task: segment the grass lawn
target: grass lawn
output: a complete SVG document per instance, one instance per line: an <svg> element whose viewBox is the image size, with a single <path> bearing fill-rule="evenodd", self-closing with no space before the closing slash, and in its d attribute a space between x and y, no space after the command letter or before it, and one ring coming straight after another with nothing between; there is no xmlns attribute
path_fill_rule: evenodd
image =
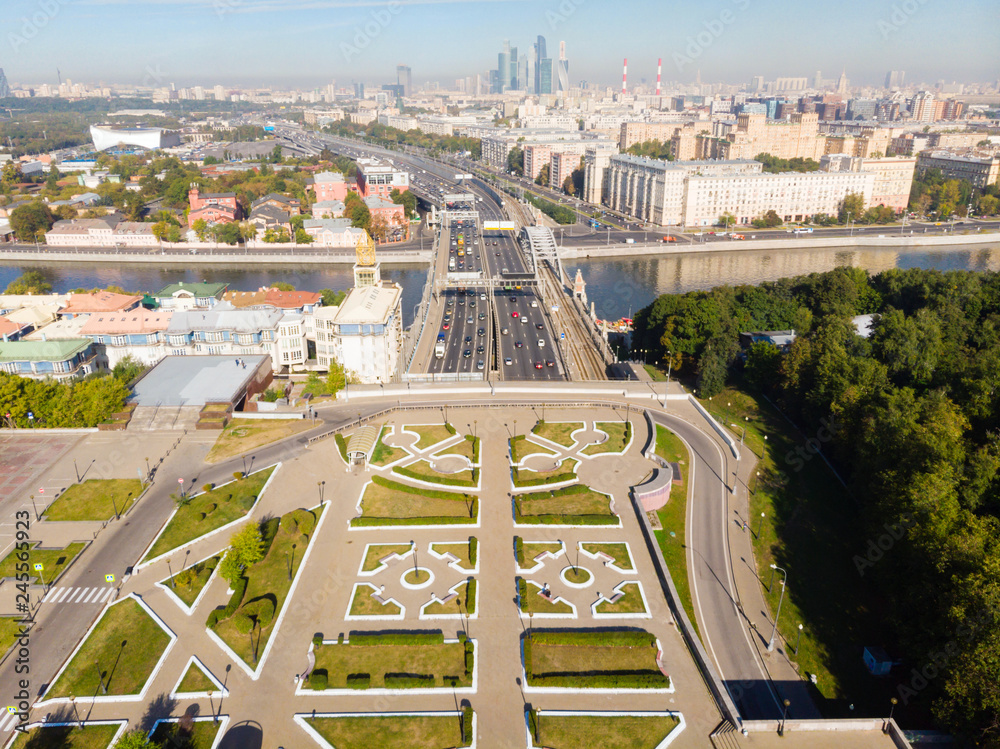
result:
<svg viewBox="0 0 1000 749"><path fill-rule="evenodd" d="M457 595L446 603L435 602L423 608L423 614L436 616L445 615L463 615L475 612L476 607L475 596L477 587L475 581L471 580L461 584L456 590ZM473 600L466 603L467 596L471 596ZM469 585L473 586L470 591Z"/></svg>
<svg viewBox="0 0 1000 749"><path fill-rule="evenodd" d="M387 716L372 714L361 717L319 718L307 719L308 724L336 749L448 749L452 747L469 746L462 739L460 715L448 716Z"/></svg>
<svg viewBox="0 0 1000 749"><path fill-rule="evenodd" d="M558 542L525 542L517 547L522 552L517 560L519 566L523 568L529 568L534 566L536 557L545 552L557 553L562 547L562 544Z"/></svg>
<svg viewBox="0 0 1000 749"><path fill-rule="evenodd" d="M627 583L621 589L622 596L613 602L603 601L597 605L596 609L597 613L610 614L648 613L643 601L638 583Z"/></svg>
<svg viewBox="0 0 1000 749"><path fill-rule="evenodd" d="M688 468L690 464L690 458L686 447L679 437L663 426L657 425L656 454L670 462L677 462L681 469L681 482L671 487L668 504L656 512L663 529L654 533L683 607L696 633L700 638L699 625L694 613L687 564L685 535L686 525L686 505L688 494Z"/></svg>
<svg viewBox="0 0 1000 749"><path fill-rule="evenodd" d="M449 553L457 557L459 566L467 570L471 570L475 568L476 564L472 559L472 547L479 544L475 537L471 537L468 542L448 543L433 543L430 548L437 553L442 554Z"/></svg>
<svg viewBox="0 0 1000 749"><path fill-rule="evenodd" d="M193 722L190 731L184 731L177 722L159 723L151 739L153 746L165 749L172 749L176 747L183 747L183 749L211 749L221 724L211 720Z"/></svg>
<svg viewBox="0 0 1000 749"><path fill-rule="evenodd" d="M248 582L243 601L237 613L250 613L259 599L269 599L273 607L273 618L266 626L254 628L251 634L240 634L235 625L236 616L218 622L214 629L227 645L249 665L256 665L255 651L258 659L272 634L295 575L301 564L322 511L322 508L315 510L298 509L267 522L277 524L277 531L264 558L245 571Z"/></svg>
<svg viewBox="0 0 1000 749"><path fill-rule="evenodd" d="M570 435L574 432L584 427L584 424L580 422L550 422L538 421L532 430L532 433L540 437L547 439L552 442L568 447L572 447L575 441Z"/></svg>
<svg viewBox="0 0 1000 749"><path fill-rule="evenodd" d="M429 494L444 496L427 496L417 488L388 482L388 486L378 483L370 483L361 499L362 518L355 518L351 523L355 525L393 525L467 523L473 521L478 510L478 502L471 496L462 494L430 491Z"/></svg>
<svg viewBox="0 0 1000 749"><path fill-rule="evenodd" d="M618 453L623 451L625 446L626 422L598 422L596 426L600 430L608 434L608 439L604 442L600 444L592 444L583 449L582 453L588 455L593 455L605 453Z"/></svg>
<svg viewBox="0 0 1000 749"><path fill-rule="evenodd" d="M760 456L762 445L767 447L750 480L750 531L753 535L755 559L762 582L762 591L774 612L782 586L776 582L768 594L767 587L773 562L793 572L782 603L779 631L786 640L789 655L799 666L801 675L817 674L816 704L826 717L848 717L848 703L855 702L856 714L878 714L896 693L892 681L870 676L861 661L859 643L886 642L888 635L879 617L880 603L855 568L852 558L861 551L855 547L857 512L846 490L819 457L807 461L796 471L784 458L813 435L801 435L768 402L730 388L703 405L716 415L747 427L746 442ZM798 655L793 652L799 623L804 625ZM786 650L786 643L778 640L775 646Z"/></svg>
<svg viewBox="0 0 1000 749"><path fill-rule="evenodd" d="M393 472L400 475L432 483L436 483L447 486L458 486L475 487L478 479L478 470L464 470L457 473L444 473L434 470L429 462L424 459L405 466L393 468Z"/></svg>
<svg viewBox="0 0 1000 749"><path fill-rule="evenodd" d="M595 736L601 736L601 749L654 749L680 722L672 716L604 716L600 715L576 716L542 715L538 722L538 739L535 744L555 749L592 749Z"/></svg>
<svg viewBox="0 0 1000 749"><path fill-rule="evenodd" d="M146 556L146 560L152 559L240 518L244 517L254 505L262 488L275 469L271 467L193 497L180 506Z"/></svg>
<svg viewBox="0 0 1000 749"><path fill-rule="evenodd" d="M665 373L653 365L645 364L647 365L643 365L645 369L653 381L658 382L665 382L667 378Z"/></svg>
<svg viewBox="0 0 1000 749"><path fill-rule="evenodd" d="M463 687L471 686L471 674L465 675L465 644L460 642L447 643L400 645L376 645L324 644L315 649L316 663L315 668L328 671L328 689L342 689L348 687L347 678L348 674L367 674L371 677L370 688L386 688L385 674L399 674L433 676L424 687L443 688L452 686L451 681L445 682L446 676L457 680L454 686Z"/></svg>
<svg viewBox="0 0 1000 749"><path fill-rule="evenodd" d="M412 550L412 545L408 544L377 544L369 547L362 565L362 571L368 572L376 570L381 564L381 560L395 552L401 556Z"/></svg>
<svg viewBox="0 0 1000 749"><path fill-rule="evenodd" d="M603 553L615 560L614 563L620 569L628 571L634 571L634 567L626 543L582 543L582 549L591 553Z"/></svg>
<svg viewBox="0 0 1000 749"><path fill-rule="evenodd" d="M170 587L171 591L189 607L193 605L198 596L209 580L213 572L221 559L221 555L207 559L179 572L172 578L167 579L163 584Z"/></svg>
<svg viewBox="0 0 1000 749"><path fill-rule="evenodd" d="M459 443L435 454L436 456L451 455L458 455L466 458L474 464L478 462L480 440L469 435Z"/></svg>
<svg viewBox="0 0 1000 749"><path fill-rule="evenodd" d="M564 574L560 575L569 583L577 585L582 585L587 583L592 580L593 576L591 572L584 568L571 566L569 570Z"/></svg>
<svg viewBox="0 0 1000 749"><path fill-rule="evenodd" d="M213 683L201 668L196 663L192 662L177 688L177 693L189 693L215 691L219 691L217 686Z"/></svg>
<svg viewBox="0 0 1000 749"><path fill-rule="evenodd" d="M15 643L18 638L20 631L20 617L0 617L0 656L6 653L9 648Z"/></svg>
<svg viewBox="0 0 1000 749"><path fill-rule="evenodd" d="M75 724L67 726L40 727L19 735L12 745L12 749L106 749L121 726L117 724L107 725L90 725L81 729Z"/></svg>
<svg viewBox="0 0 1000 749"><path fill-rule="evenodd" d="M206 457L206 462L215 463L308 430L314 426L310 419L264 420L237 419L223 430Z"/></svg>
<svg viewBox="0 0 1000 749"><path fill-rule="evenodd" d="M573 614L573 607L565 602L551 600L541 594L541 587L522 580L519 584L519 601L521 611L526 614Z"/></svg>
<svg viewBox="0 0 1000 749"><path fill-rule="evenodd" d="M42 514L48 521L105 521L115 517L115 505L119 514L123 514L142 492L142 483L137 479L91 479L81 483L72 485L51 504Z"/></svg>
<svg viewBox="0 0 1000 749"><path fill-rule="evenodd" d="M580 461L569 458L565 458L555 469L548 471L534 471L526 469L512 468L514 487L540 486L549 483L559 483L575 478L575 470Z"/></svg>
<svg viewBox="0 0 1000 749"><path fill-rule="evenodd" d="M383 427L380 433L372 452L371 463L376 466L385 466L405 457L410 454L405 449L390 446L384 443L383 439L386 434L386 427Z"/></svg>
<svg viewBox="0 0 1000 749"><path fill-rule="evenodd" d="M376 600L373 595L379 592L366 584L359 585L353 596L349 610L350 616L392 616L401 613L400 607L391 602L383 604Z"/></svg>
<svg viewBox="0 0 1000 749"><path fill-rule="evenodd" d="M610 500L608 496L594 491L583 485L578 484L562 489L529 493L515 496L516 518L517 523L562 524L618 524L618 517L610 510Z"/></svg>
<svg viewBox="0 0 1000 749"><path fill-rule="evenodd" d="M108 695L124 695L139 694L170 640L169 636L141 607L135 599L125 599L107 609L94 629L54 684L45 693L45 698L76 696L87 697L103 695L94 662L99 664Z"/></svg>
<svg viewBox="0 0 1000 749"><path fill-rule="evenodd" d="M72 543L63 549L43 549L33 546L28 552L28 574L36 581L41 580L50 585L58 576L85 548L86 543ZM0 563L0 577L17 577L17 551L11 551ZM43 564L42 572L36 572L33 565L37 563Z"/></svg>
<svg viewBox="0 0 1000 749"><path fill-rule="evenodd" d="M441 442L450 438L454 434L444 425L431 425L409 426L405 427L407 431L416 433L419 437L414 447L419 450L425 450Z"/></svg>
<svg viewBox="0 0 1000 749"><path fill-rule="evenodd" d="M403 579L408 583L412 585L420 585L430 581L430 573L426 570L417 568L419 569L411 569L404 573Z"/></svg>
<svg viewBox="0 0 1000 749"><path fill-rule="evenodd" d="M529 441L524 435L519 435L509 440L511 452L511 458L514 463L518 463L526 457L533 454L554 455L555 453L550 449Z"/></svg>
<svg viewBox="0 0 1000 749"><path fill-rule="evenodd" d="M572 685L581 688L596 688L609 686L615 674L623 674L627 676L621 686L651 688L668 688L671 681L659 671L655 661L657 652L655 646L618 644L611 637L602 643L602 632L558 632L559 642L551 642L544 638L553 631L535 632L526 644L526 657L530 658L528 683L538 686L553 686ZM634 680L636 675L643 677L639 683Z"/></svg>

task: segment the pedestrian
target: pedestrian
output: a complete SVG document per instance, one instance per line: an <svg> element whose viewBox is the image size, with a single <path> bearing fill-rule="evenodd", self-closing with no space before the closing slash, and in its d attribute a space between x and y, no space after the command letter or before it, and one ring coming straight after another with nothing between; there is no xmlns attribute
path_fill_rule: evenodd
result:
<svg viewBox="0 0 1000 749"><path fill-rule="evenodd" d="M743 523L743 528L744 532L746 532L748 528L748 525L746 520L744 520Z"/></svg>

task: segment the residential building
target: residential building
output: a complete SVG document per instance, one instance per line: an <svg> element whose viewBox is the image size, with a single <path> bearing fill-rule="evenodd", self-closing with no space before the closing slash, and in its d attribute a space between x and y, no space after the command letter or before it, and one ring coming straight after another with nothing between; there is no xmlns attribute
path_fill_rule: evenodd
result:
<svg viewBox="0 0 1000 749"><path fill-rule="evenodd" d="M920 175L930 169L939 169L945 179L960 179L970 181L977 189L1000 182L1000 154L995 152L979 151L972 149L962 151L956 150L940 150L924 151L918 154L916 166L917 171Z"/></svg>
<svg viewBox="0 0 1000 749"><path fill-rule="evenodd" d="M409 224L405 215L405 206L379 196L375 195L363 199L368 208L372 217L372 230L379 242L395 242L404 241L408 238ZM385 225L384 230L380 230L378 226L383 221Z"/></svg>
<svg viewBox="0 0 1000 749"><path fill-rule="evenodd" d="M59 317L73 319L78 317L101 313L124 312L136 309L144 298L140 295L130 295L104 291L92 293L75 293L69 294L65 304L59 311Z"/></svg>
<svg viewBox="0 0 1000 749"><path fill-rule="evenodd" d="M74 219L57 221L45 235L46 244L55 247L75 246L122 247L154 247L158 245L158 241L152 232L153 224L138 222L123 222L118 214L112 214L105 217L92 219Z"/></svg>
<svg viewBox="0 0 1000 749"><path fill-rule="evenodd" d="M276 193L271 193L255 200L251 204L251 212L263 206L268 206L284 212L290 215L298 215L301 211L301 201L297 198L291 197Z"/></svg>
<svg viewBox="0 0 1000 749"><path fill-rule="evenodd" d="M699 157L725 160L751 159L762 153L767 153L774 157L783 159L800 158L818 159L824 152L823 140L819 134L819 116L815 113L795 113L790 115L788 121L770 122L761 114L743 113L738 115L735 130L721 138L703 137L705 145Z"/></svg>
<svg viewBox="0 0 1000 749"><path fill-rule="evenodd" d="M584 151L582 142L574 148L556 151L551 154L549 174L549 187L556 190L561 190L567 178L571 176L572 172L580 167Z"/></svg>
<svg viewBox="0 0 1000 749"><path fill-rule="evenodd" d="M311 211L313 219L334 218L342 218L346 207L344 202L337 200L327 200L313 203L311 207Z"/></svg>
<svg viewBox="0 0 1000 749"><path fill-rule="evenodd" d="M596 146L588 146L584 155L584 167L585 171L583 199L587 203L598 205L604 202L608 194L607 183L608 170L613 153L606 149Z"/></svg>
<svg viewBox="0 0 1000 749"><path fill-rule="evenodd" d="M247 221L258 229L258 236L262 236L269 230L276 232L283 230L290 234L291 232L290 215L285 211L275 207L271 204L264 204L254 210L250 215Z"/></svg>
<svg viewBox="0 0 1000 749"><path fill-rule="evenodd" d="M188 195L189 201L188 227L192 228L198 219L204 219L208 224L219 223L231 223L242 219L242 210L239 204L235 193L210 193L202 194L197 186L193 186Z"/></svg>
<svg viewBox="0 0 1000 749"><path fill-rule="evenodd" d="M174 310L148 310L140 307L128 312L101 313L91 315L79 329L79 335L103 346L108 366L112 368L123 359L130 356L144 365L154 364L166 355L166 333Z"/></svg>
<svg viewBox="0 0 1000 749"><path fill-rule="evenodd" d="M338 201L343 202L348 192L348 186L343 174L336 172L322 172L315 175L313 185L316 198L316 202Z"/></svg>
<svg viewBox="0 0 1000 749"><path fill-rule="evenodd" d="M364 229L352 227L351 219L306 219L303 223L303 229L313 238L315 246L338 248L354 248L358 242L368 235Z"/></svg>
<svg viewBox="0 0 1000 749"><path fill-rule="evenodd" d="M161 309L176 309L187 310L197 308L211 308L221 300L229 285L225 283L195 282L186 282L182 281L165 287L153 296Z"/></svg>
<svg viewBox="0 0 1000 749"><path fill-rule="evenodd" d="M620 127L619 148L623 153L634 145L655 140L664 143L670 142L674 136L684 125L678 122L623 122Z"/></svg>
<svg viewBox="0 0 1000 749"><path fill-rule="evenodd" d="M323 307L315 313L317 364L321 369L328 369L332 361L338 361L363 384L391 382L397 370L402 340L401 289L393 284L352 289L340 307Z"/></svg>
<svg viewBox="0 0 1000 749"><path fill-rule="evenodd" d="M821 158L822 169L829 172L842 172L847 171L872 173L874 177L869 205L891 207L898 213L907 209L917 159L912 157L880 158L865 158L842 155L826 155Z"/></svg>
<svg viewBox="0 0 1000 749"><path fill-rule="evenodd" d="M0 370L6 373L34 379L45 379L50 378L61 380L85 376L93 373L107 370L107 366L92 340L79 338L65 340L0 342Z"/></svg>
<svg viewBox="0 0 1000 749"><path fill-rule="evenodd" d="M409 173L380 160L373 158L358 158L357 163L357 182L359 192L363 198L375 195L388 198L394 188L402 192L409 190Z"/></svg>

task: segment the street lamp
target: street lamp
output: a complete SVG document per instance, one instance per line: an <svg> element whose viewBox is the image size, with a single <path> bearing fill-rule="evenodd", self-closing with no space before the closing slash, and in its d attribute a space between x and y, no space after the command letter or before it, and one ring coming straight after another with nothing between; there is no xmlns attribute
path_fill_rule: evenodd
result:
<svg viewBox="0 0 1000 749"><path fill-rule="evenodd" d="M778 735L783 735L790 701L788 698L783 701L783 713L780 727L779 727Z"/></svg>
<svg viewBox="0 0 1000 749"><path fill-rule="evenodd" d="M794 650L796 656L798 654L800 641L803 629L803 625L800 623L797 628L798 630L796 642Z"/></svg>
<svg viewBox="0 0 1000 749"><path fill-rule="evenodd" d="M765 516L765 512L761 512L761 518L759 522L758 531L755 537L758 538L760 537L762 531L762 527ZM759 478L759 471L758 474Z"/></svg>
<svg viewBox="0 0 1000 749"><path fill-rule="evenodd" d="M890 724L891 724L895 707L898 703L898 699L896 697L892 697L890 700L891 705L890 712L885 724L883 731L884 733L888 733Z"/></svg>
<svg viewBox="0 0 1000 749"><path fill-rule="evenodd" d="M40 516L37 510L37 508L34 502L34 498L32 493L32 495L29 495L34 512L36 516L36 521L40 521Z"/></svg>
<svg viewBox="0 0 1000 749"><path fill-rule="evenodd" d="M324 502L325 486L326 481L318 481L317 484L320 499L320 503L322 506Z"/></svg>
<svg viewBox="0 0 1000 749"><path fill-rule="evenodd" d="M779 570L783 573L782 588L779 598L779 602L774 621L771 637L767 648L768 652L773 652L774 648L774 643L776 636L777 626L780 616L780 612L787 581L787 571L780 567L772 563L771 567L772 569Z"/></svg>

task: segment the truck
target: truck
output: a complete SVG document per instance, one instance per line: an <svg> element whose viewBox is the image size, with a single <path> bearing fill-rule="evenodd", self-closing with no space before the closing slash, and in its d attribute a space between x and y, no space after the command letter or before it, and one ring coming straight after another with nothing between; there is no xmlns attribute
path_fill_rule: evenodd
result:
<svg viewBox="0 0 1000 749"><path fill-rule="evenodd" d="M444 340L439 339L435 345L434 354L436 359L442 359L445 354L445 344Z"/></svg>

